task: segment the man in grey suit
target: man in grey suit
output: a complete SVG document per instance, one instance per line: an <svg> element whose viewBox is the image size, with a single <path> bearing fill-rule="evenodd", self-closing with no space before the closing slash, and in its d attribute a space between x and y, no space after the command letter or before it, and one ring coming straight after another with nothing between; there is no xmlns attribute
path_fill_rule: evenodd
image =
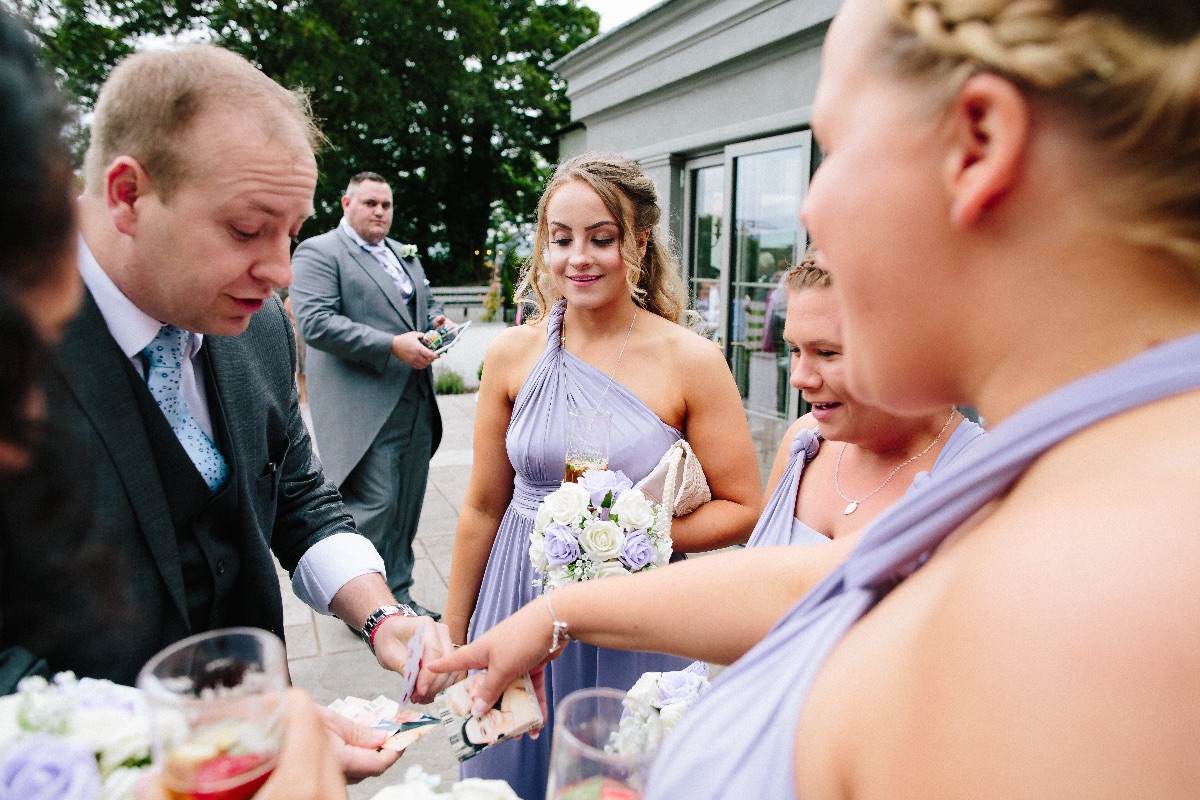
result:
<svg viewBox="0 0 1200 800"><path fill-rule="evenodd" d="M370 543L357 534L335 488L323 475L299 412L294 382L295 342L275 288L291 283L290 242L311 210L317 175L314 147L319 138L304 101L228 50L198 45L172 51L147 51L126 59L110 75L97 102L81 200L79 264L86 290L81 313L66 335L45 383L50 420L72 443L70 454L83 479L60 490L84 488L84 524L54 526L37 507L5 503L0 674L13 681L22 674L63 670L130 683L155 651L190 634L228 626L253 625L284 636L280 590L271 554L290 572L295 592L321 614L332 613L365 633L381 665L399 673L405 666L407 640L424 628L425 662L450 649L444 627L397 605L382 576L382 564ZM109 552L118 566L110 573L87 576L109 588L124 613L109 618L107 600L72 591L68 560L48 559L46 552ZM417 693L431 696L447 680L422 672ZM69 603L30 602L59 590Z"/></svg>
<svg viewBox="0 0 1200 800"><path fill-rule="evenodd" d="M336 229L302 242L293 255L295 278L290 295L301 336L310 347L306 363L307 385L314 432L327 475L338 487L359 531L374 543L386 564L388 585L397 598L436 620L441 616L411 601L413 545L427 482L429 462L441 439L441 419L434 394L430 366L437 357L421 336L448 321L432 296L419 259L407 247L387 237L393 218L393 190L378 173L366 172L353 176L341 201L345 217Z"/></svg>

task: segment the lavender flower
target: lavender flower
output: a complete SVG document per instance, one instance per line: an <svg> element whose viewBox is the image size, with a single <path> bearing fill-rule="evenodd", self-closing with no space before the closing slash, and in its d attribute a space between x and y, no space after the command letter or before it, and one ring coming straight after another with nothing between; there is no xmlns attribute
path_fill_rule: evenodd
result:
<svg viewBox="0 0 1200 800"><path fill-rule="evenodd" d="M556 523L551 523L545 531L544 555L549 566L564 566L576 560L580 555L579 543L574 532L570 527Z"/></svg>
<svg viewBox="0 0 1200 800"><path fill-rule="evenodd" d="M0 800L91 800L99 795L101 783L95 755L84 746L68 739L45 736L36 736L13 744L8 749L0 765Z"/></svg>
<svg viewBox="0 0 1200 800"><path fill-rule="evenodd" d="M615 501L624 490L632 488L632 482L620 471L614 471L593 469L587 471L579 478L578 483L590 493L592 507L600 509L606 496L611 492Z"/></svg>
<svg viewBox="0 0 1200 800"><path fill-rule="evenodd" d="M701 692L702 688L707 681L702 675L686 671L663 672L658 681L659 699L655 705L660 708L679 703L687 703L693 701Z"/></svg>
<svg viewBox="0 0 1200 800"><path fill-rule="evenodd" d="M632 572L640 570L653 561L655 554L655 549L648 537L645 530L639 529L628 533L622 546L618 559Z"/></svg>

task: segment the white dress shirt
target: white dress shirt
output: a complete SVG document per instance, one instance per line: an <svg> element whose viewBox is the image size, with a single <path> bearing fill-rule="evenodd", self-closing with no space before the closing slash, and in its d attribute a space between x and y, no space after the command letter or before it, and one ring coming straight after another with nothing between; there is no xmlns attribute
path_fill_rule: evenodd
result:
<svg viewBox="0 0 1200 800"><path fill-rule="evenodd" d="M375 571L386 576L383 561L369 540L359 534L346 531L333 534L310 547L300 559L292 579L292 588L297 597L319 613L330 615L329 605L337 591L353 578ZM163 324L140 309L119 289L99 264L81 237L78 255L80 272L112 336L139 374L146 375L147 366L142 351L155 337ZM180 392L188 408L206 434L215 441L204 381L196 376L200 368L199 353L203 340L203 334L189 333L187 348L189 358L183 363Z"/></svg>

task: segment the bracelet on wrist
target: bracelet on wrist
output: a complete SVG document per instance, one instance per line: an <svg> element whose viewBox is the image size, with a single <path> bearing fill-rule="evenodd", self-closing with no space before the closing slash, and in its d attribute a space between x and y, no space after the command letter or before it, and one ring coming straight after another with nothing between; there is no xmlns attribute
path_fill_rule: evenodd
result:
<svg viewBox="0 0 1200 800"><path fill-rule="evenodd" d="M560 621L555 612L550 599L550 591L548 590L543 595L548 610L552 620L552 641L548 653L553 654L559 651L560 647L564 647L573 640L569 632L567 623Z"/></svg>
<svg viewBox="0 0 1200 800"><path fill-rule="evenodd" d="M414 617L420 616L409 605L402 604L398 605L385 605L380 607L369 616L360 630L360 635L368 645L372 652L375 653L374 639L380 624L386 619L393 616Z"/></svg>

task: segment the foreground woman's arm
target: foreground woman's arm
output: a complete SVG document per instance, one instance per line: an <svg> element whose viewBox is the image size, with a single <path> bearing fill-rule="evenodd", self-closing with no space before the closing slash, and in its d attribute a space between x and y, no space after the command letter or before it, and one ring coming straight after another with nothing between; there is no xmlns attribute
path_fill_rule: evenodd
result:
<svg viewBox="0 0 1200 800"><path fill-rule="evenodd" d="M573 584L553 590L550 601L559 620L566 623L571 637L590 644L617 649L661 652L723 664L732 663L760 641L779 618L851 552L855 536L812 547L763 547L695 558L646 573ZM546 598L538 598L467 646L429 665L433 672L447 672L469 669L489 669L479 699L489 708L513 679L526 672L536 671L550 659L553 624Z"/></svg>

